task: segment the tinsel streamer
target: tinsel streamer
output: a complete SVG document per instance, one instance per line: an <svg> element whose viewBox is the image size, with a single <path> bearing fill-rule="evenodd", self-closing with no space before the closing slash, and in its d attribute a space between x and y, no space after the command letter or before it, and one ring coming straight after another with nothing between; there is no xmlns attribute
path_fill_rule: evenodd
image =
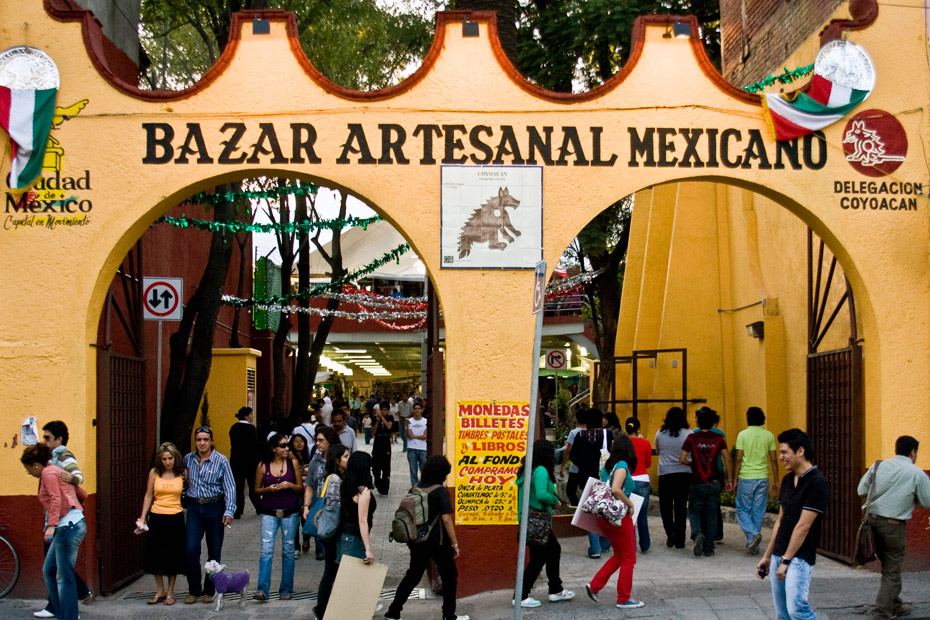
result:
<svg viewBox="0 0 930 620"><path fill-rule="evenodd" d="M379 320L383 321L404 319L409 320L416 320L423 319L426 315L426 311L406 312L350 312L338 310L331 311L323 308L303 307L278 304L242 303L259 309L271 312L279 312L283 314L301 313L323 317L330 316L362 322L370 320ZM224 295L221 300L223 304L234 305L238 302L249 302L253 301L229 295Z"/></svg>
<svg viewBox="0 0 930 620"><path fill-rule="evenodd" d="M796 68L790 71L786 66L783 74L777 75L767 77L760 81L750 85L742 87L743 90L753 93L762 91L767 87L776 83L789 84L810 74L814 69L814 64Z"/></svg>
<svg viewBox="0 0 930 620"><path fill-rule="evenodd" d="M286 234L292 234L298 231L306 233L319 229L340 230L350 227L361 227L367 230L367 226L381 220L380 216L375 216L368 218L358 218L351 216L345 219L335 219L299 222L275 223L247 223L235 220L227 222L207 220L191 219L183 215L177 218L165 215L157 220L153 224L166 223L181 229L193 228L213 232L224 230L234 233L245 232L257 232L261 233L282 232Z"/></svg>
<svg viewBox="0 0 930 620"><path fill-rule="evenodd" d="M215 205L221 201L233 202L242 199L250 200L259 199L278 198L289 195L316 195L318 191L318 186L310 184L298 186L287 185L279 187L272 191L246 191L224 192L220 193L212 192L201 192L191 197L189 201L193 203Z"/></svg>

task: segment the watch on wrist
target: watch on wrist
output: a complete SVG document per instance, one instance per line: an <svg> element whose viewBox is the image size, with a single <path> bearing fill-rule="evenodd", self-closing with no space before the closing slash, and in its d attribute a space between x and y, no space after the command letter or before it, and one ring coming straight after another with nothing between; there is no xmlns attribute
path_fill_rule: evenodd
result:
<svg viewBox="0 0 930 620"><path fill-rule="evenodd" d="M781 561L780 559L780 564L789 564L793 558L782 556Z"/></svg>

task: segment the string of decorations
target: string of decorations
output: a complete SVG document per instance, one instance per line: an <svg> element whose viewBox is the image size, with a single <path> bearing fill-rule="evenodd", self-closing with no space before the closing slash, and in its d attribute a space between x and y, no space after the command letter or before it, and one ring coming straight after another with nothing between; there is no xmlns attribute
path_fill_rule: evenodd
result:
<svg viewBox="0 0 930 620"><path fill-rule="evenodd" d="M306 233L319 229L340 230L351 227L361 227L366 231L368 226L382 220L379 216L364 218L350 216L344 219L339 218L311 221L279 223L248 223L235 220L226 222L220 221L193 219L183 215L177 218L165 215L155 221L155 224L165 223L181 229L192 228L212 232L217 232L223 230L233 233L245 232L258 233L282 232L286 234L292 234L299 231Z"/></svg>
<svg viewBox="0 0 930 620"><path fill-rule="evenodd" d="M388 323L378 319L371 319L375 322L384 327L394 331L411 331L424 329L426 324L426 317L425 317L416 323L407 325L399 325Z"/></svg>
<svg viewBox="0 0 930 620"><path fill-rule="evenodd" d="M584 285L588 284L604 271L602 269L590 272L584 272L565 278L549 284L546 288L546 295L556 294L580 285Z"/></svg>
<svg viewBox="0 0 930 620"><path fill-rule="evenodd" d="M298 196L317 195L319 187L313 184L296 186L290 185L281 186L269 191L256 190L251 192L247 190L224 192L202 192L190 197L191 203L215 205L221 202L235 202L239 200L266 200L270 198L280 198L290 195Z"/></svg>
<svg viewBox="0 0 930 620"><path fill-rule="evenodd" d="M776 83L789 84L810 74L814 69L814 63L806 66L800 67L790 70L785 66L784 73L767 77L760 81L750 85L741 88L748 92L754 93L763 91L767 87Z"/></svg>
<svg viewBox="0 0 930 620"><path fill-rule="evenodd" d="M325 308L303 307L276 303L272 304L252 303L254 300L238 298L230 295L224 295L221 301L226 304L234 305L238 302L245 302L241 305L249 305L257 309L285 314L300 313L325 317L330 316L364 322L369 320L382 321L405 319L425 319L426 311L412 311L370 312L364 311L354 312L338 310L329 310Z"/></svg>
<svg viewBox="0 0 930 620"><path fill-rule="evenodd" d="M393 297L382 295L367 291L345 287L342 292L327 294L322 297L327 298L332 298L337 299L341 302L352 303L371 307L388 308L406 307L409 309L424 309L427 302L427 297Z"/></svg>

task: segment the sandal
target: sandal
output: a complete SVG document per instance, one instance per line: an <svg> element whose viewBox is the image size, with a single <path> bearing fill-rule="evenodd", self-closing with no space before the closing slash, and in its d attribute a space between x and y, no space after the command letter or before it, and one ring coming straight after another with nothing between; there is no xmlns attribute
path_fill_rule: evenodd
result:
<svg viewBox="0 0 930 620"><path fill-rule="evenodd" d="M152 605L160 603L166 600L167 595L160 595L156 594L150 599L146 602L148 605Z"/></svg>
<svg viewBox="0 0 930 620"><path fill-rule="evenodd" d="M164 602L165 605L171 605L175 604L176 600L174 596L172 595L167 595Z"/></svg>

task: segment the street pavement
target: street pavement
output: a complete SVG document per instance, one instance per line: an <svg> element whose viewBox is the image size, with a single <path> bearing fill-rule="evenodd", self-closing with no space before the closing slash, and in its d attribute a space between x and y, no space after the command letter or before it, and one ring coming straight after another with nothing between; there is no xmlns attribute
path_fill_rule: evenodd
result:
<svg viewBox="0 0 930 620"><path fill-rule="evenodd" d="M761 581L755 575L756 558L744 552L744 536L735 523L725 523L725 537L712 558L694 557L689 545L680 550L667 548L654 496L649 521L654 546L648 552L639 554L634 575L633 598L644 601L644 608L622 611L615 608L616 574L606 586L597 605L585 596L584 587L608 556L597 560L586 557L587 537L562 539L561 575L566 588L576 591L575 600L548 604L545 573L538 579L532 595L543 602L541 607L523 610L523 618L535 620L599 620L605 618L643 618L669 620L750 620L775 618L768 579ZM820 620L862 620L879 586L879 575L864 569L856 569L819 556L813 574L810 598ZM185 605L186 579L179 578L176 590L178 601L174 606L144 604L154 593L153 577L144 576L109 596L99 596L92 605L80 605L81 618L165 618L198 619L212 614L213 604ZM389 566L382 596L383 608L373 617L381 619L410 561L407 546L387 541L393 512L410 485L406 457L399 442L393 447L391 492L387 497L378 496L372 538L376 560ZM315 559L313 550L297 559L294 599L278 601L276 589L280 579L280 546L278 542L274 563L271 600L263 603L247 600L245 611L239 609L237 596L227 597L223 613L244 620L271 618L310 619L324 563ZM254 591L258 573L259 519L253 512L234 522L231 530L227 530L223 550L223 561L230 570L248 570L251 575L250 592ZM477 620L502 620L514 617L511 583L501 583L500 589L460 599L457 612ZM930 573L911 573L904 576L903 599L915 603L909 619L930 619ZM404 620L440 620L441 600L431 593L426 578L404 609ZM32 618L31 612L42 608L44 600L4 599L0 601L0 618ZM491 561L515 562L517 558L501 557Z"/></svg>

